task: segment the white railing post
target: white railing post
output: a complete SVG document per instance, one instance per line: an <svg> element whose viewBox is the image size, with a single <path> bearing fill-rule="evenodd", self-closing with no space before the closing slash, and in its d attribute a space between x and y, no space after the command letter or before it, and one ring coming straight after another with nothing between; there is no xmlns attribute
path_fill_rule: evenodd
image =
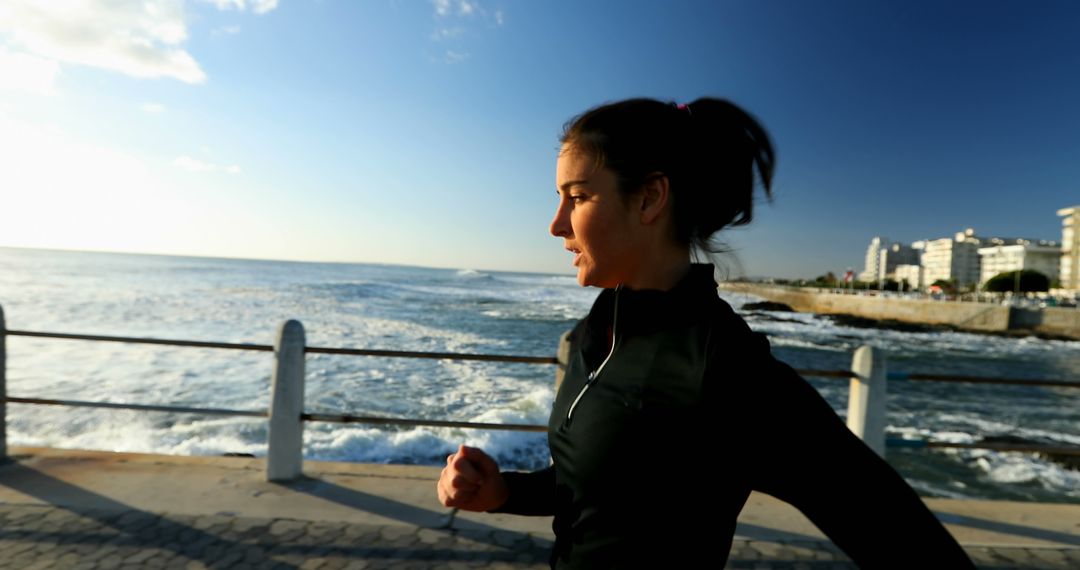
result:
<svg viewBox="0 0 1080 570"><path fill-rule="evenodd" d="M3 309L0 305L0 462L4 462L7 457L6 430L6 328Z"/></svg>
<svg viewBox="0 0 1080 570"><path fill-rule="evenodd" d="M278 327L274 348L275 364L271 384L271 390L267 464L267 481L288 481L297 479L302 473L303 431L302 415L304 406L305 338L303 325L297 320L287 320Z"/></svg>
<svg viewBox="0 0 1080 570"><path fill-rule="evenodd" d="M881 457L885 456L886 399L887 395L886 370L887 365L884 351L870 346L861 346L855 352L852 364L852 370L855 375L850 382L847 421L848 427Z"/></svg>

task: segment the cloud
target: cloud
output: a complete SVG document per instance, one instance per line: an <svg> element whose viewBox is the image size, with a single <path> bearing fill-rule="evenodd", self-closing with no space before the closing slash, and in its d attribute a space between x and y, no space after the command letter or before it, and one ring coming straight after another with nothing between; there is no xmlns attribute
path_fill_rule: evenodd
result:
<svg viewBox="0 0 1080 570"><path fill-rule="evenodd" d="M252 0L252 8L255 14L264 14L278 8L278 0Z"/></svg>
<svg viewBox="0 0 1080 570"><path fill-rule="evenodd" d="M245 11L249 3L245 0L202 0L202 2L211 4L220 10L228 10ZM250 0L251 10L257 14L264 14L277 8L278 4L278 0Z"/></svg>
<svg viewBox="0 0 1080 570"><path fill-rule="evenodd" d="M190 83L203 83L207 76L191 55L180 46L187 40L187 28L182 2L178 0L146 0L142 2L113 2L106 0L84 0L80 2L40 2L36 0L7 0L0 8L0 37L7 36L9 46L31 55L64 64L75 64L111 70L135 77L150 78L167 77Z"/></svg>
<svg viewBox="0 0 1080 570"><path fill-rule="evenodd" d="M216 164L203 161L184 155L176 158L173 162L174 166L193 172L208 172L223 171L232 174L238 174L242 172L238 165L221 166Z"/></svg>
<svg viewBox="0 0 1080 570"><path fill-rule="evenodd" d="M476 29L478 22L484 28L489 29L502 27L505 20L504 12L501 7L493 12L486 10L480 0L432 0L436 23L436 27L430 37L430 41L445 44L432 52L443 54L429 56L431 61L452 64L462 63L470 58L470 52L465 48Z"/></svg>
<svg viewBox="0 0 1080 570"><path fill-rule="evenodd" d="M446 17L456 14L458 16L472 16L477 14L481 15L485 13L478 0L448 0L432 0L436 16L442 17Z"/></svg>
<svg viewBox="0 0 1080 570"><path fill-rule="evenodd" d="M219 10L234 10L243 11L245 7L245 3L244 0L202 0L203 2L212 4Z"/></svg>
<svg viewBox="0 0 1080 570"><path fill-rule="evenodd" d="M431 56L431 61L452 64L464 62L470 57L469 51L461 46L466 45L479 26L486 29L501 28L505 21L505 13L501 7L491 12L485 8L480 0L432 0L435 14L436 27L430 37L431 41L446 44L433 52L441 52L442 56Z"/></svg>
<svg viewBox="0 0 1080 570"><path fill-rule="evenodd" d="M31 55L18 53L12 53L0 47L0 92L9 91L19 91L37 95L51 96L56 94L55 83L60 71L59 64L51 60Z"/></svg>
<svg viewBox="0 0 1080 570"><path fill-rule="evenodd" d="M0 45L6 44L9 52L0 53L0 75L12 75L0 80L0 87L12 89L15 84L21 90L48 94L53 92L53 83L61 65L79 65L108 70L139 78L169 78L192 84L204 83L208 76L184 46L188 39L188 18L185 10L186 0L1 0L0 5ZM277 8L279 0L201 0L221 10L251 11L256 14L264 14ZM222 28L224 33L239 32L238 25Z"/></svg>
<svg viewBox="0 0 1080 570"><path fill-rule="evenodd" d="M156 114L164 112L166 108L165 105L158 103L154 103L146 102L148 103L143 103L140 107L143 112L149 113Z"/></svg>
<svg viewBox="0 0 1080 570"><path fill-rule="evenodd" d="M450 0L433 0L434 5L436 14L440 16L445 16L450 14L451 10L451 4Z"/></svg>
<svg viewBox="0 0 1080 570"><path fill-rule="evenodd" d="M238 25L227 25L229 26L224 26L214 29L212 33L217 36L226 35L235 35L241 33L241 27Z"/></svg>
<svg viewBox="0 0 1080 570"><path fill-rule="evenodd" d="M463 27L453 27L451 28L440 28L432 35L432 39L438 41L442 41L461 37L465 31Z"/></svg>
<svg viewBox="0 0 1080 570"><path fill-rule="evenodd" d="M447 63L460 63L466 61L470 55L466 52L463 52L451 50L446 50L444 61Z"/></svg>

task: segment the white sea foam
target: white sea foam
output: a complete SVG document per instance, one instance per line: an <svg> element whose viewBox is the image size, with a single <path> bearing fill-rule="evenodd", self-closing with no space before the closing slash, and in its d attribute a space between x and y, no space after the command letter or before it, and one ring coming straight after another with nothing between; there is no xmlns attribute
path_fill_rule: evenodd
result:
<svg viewBox="0 0 1080 570"><path fill-rule="evenodd" d="M490 277L490 275L482 273L476 270L472 269L462 269L457 271L455 275L458 277L477 278Z"/></svg>

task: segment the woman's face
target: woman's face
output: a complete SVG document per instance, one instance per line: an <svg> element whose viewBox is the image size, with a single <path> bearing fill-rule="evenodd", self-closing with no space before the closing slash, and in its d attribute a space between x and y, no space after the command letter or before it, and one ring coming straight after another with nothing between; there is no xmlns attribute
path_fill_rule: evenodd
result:
<svg viewBox="0 0 1080 570"><path fill-rule="evenodd" d="M556 183L560 203L549 228L552 235L563 238L565 248L575 254L572 264L578 269L577 279L580 285L608 288L630 281L638 270L638 260L634 253L637 236L637 213L628 205L619 191L615 174L606 168L596 168L594 158L565 145L560 152L557 164Z"/></svg>

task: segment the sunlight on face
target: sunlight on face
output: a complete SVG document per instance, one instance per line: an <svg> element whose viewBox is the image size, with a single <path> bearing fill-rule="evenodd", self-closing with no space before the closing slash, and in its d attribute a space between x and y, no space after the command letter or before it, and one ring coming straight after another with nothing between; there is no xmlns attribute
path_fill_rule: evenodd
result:
<svg viewBox="0 0 1080 570"><path fill-rule="evenodd" d="M607 169L596 169L593 157L564 147L557 162L556 185L559 196L559 204L550 227L551 234L564 240L564 247L574 254L573 264L578 270L578 281L581 286L612 287L631 280L638 270L638 260L634 248L637 225L633 221L638 217L627 206L619 191L614 173Z"/></svg>

